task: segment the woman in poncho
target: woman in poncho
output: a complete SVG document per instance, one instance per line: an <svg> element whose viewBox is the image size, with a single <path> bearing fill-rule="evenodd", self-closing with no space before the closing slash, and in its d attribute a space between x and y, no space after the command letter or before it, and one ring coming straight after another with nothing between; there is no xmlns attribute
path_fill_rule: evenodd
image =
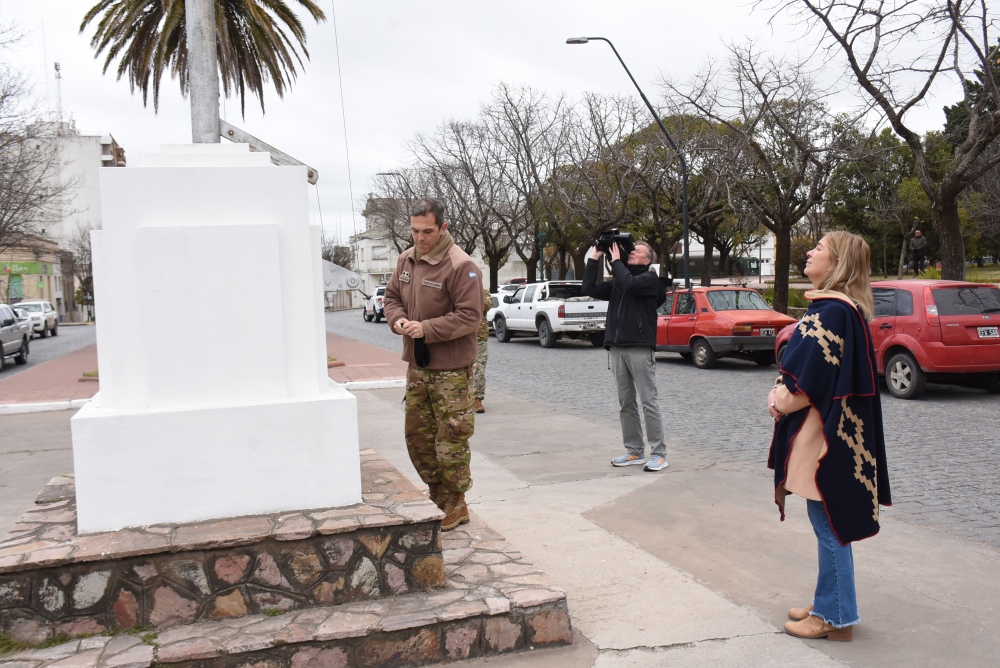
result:
<svg viewBox="0 0 1000 668"><path fill-rule="evenodd" d="M784 500L789 493L806 498L808 514L818 541L819 571L812 606L791 609L785 631L798 637L850 641L853 627L859 620L851 543L875 535L879 530L879 505L890 505L890 500L876 362L868 323L874 310L869 280L870 250L866 242L856 235L840 231L827 234L808 255L805 273L816 289L805 294L811 303L790 340L781 363L781 375L768 396L768 411L776 423L767 465L775 471L775 499L784 520Z"/></svg>

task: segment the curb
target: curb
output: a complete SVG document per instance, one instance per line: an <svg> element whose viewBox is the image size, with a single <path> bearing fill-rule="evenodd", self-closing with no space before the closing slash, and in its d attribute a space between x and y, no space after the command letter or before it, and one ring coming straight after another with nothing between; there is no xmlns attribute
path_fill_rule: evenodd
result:
<svg viewBox="0 0 1000 668"><path fill-rule="evenodd" d="M80 408L90 401L89 397L88 399L78 399L67 401L0 405L0 415L24 414L30 413L69 410Z"/></svg>
<svg viewBox="0 0 1000 668"><path fill-rule="evenodd" d="M10 404L0 404L0 416L8 415L58 411L77 409L85 405L91 399L76 399L68 401ZM347 390L367 390L405 387L405 379L397 379L393 380L363 381L352 381L343 384Z"/></svg>

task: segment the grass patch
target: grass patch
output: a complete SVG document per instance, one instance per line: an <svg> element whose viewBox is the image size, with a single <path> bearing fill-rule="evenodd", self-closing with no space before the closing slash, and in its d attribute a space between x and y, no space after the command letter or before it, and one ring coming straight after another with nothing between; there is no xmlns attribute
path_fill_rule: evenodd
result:
<svg viewBox="0 0 1000 668"><path fill-rule="evenodd" d="M86 378L98 378L99 374L98 370L94 370L92 371L85 372L81 375Z"/></svg>
<svg viewBox="0 0 1000 668"><path fill-rule="evenodd" d="M263 613L267 616L272 617L276 617L285 614L285 611L280 610L276 609L270 609Z"/></svg>
<svg viewBox="0 0 1000 668"><path fill-rule="evenodd" d="M49 639L41 643L27 643L16 640L7 634L0 632L0 655L10 654L14 652L32 649L40 649L54 646L71 640L70 636L66 635L59 635Z"/></svg>

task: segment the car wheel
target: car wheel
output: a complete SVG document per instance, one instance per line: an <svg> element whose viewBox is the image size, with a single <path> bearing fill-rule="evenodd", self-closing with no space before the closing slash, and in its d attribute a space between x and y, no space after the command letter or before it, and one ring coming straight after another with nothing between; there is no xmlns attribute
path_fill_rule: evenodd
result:
<svg viewBox="0 0 1000 668"><path fill-rule="evenodd" d="M543 318L538 324L538 330L539 342L543 348L550 348L555 347L557 339L548 321Z"/></svg>
<svg viewBox="0 0 1000 668"><path fill-rule="evenodd" d="M988 375L984 382L984 387L990 394L1000 394L1000 373L994 373Z"/></svg>
<svg viewBox="0 0 1000 668"><path fill-rule="evenodd" d="M753 360L758 366L765 367L772 366L775 362L775 358L774 353L767 351L762 351L753 353Z"/></svg>
<svg viewBox="0 0 1000 668"><path fill-rule="evenodd" d="M2 350L2 348L0 348L0 371L2 371L6 366L6 358Z"/></svg>
<svg viewBox="0 0 1000 668"><path fill-rule="evenodd" d="M776 354L776 362L780 367L785 351L787 347L787 343L783 343L779 348Z"/></svg>
<svg viewBox="0 0 1000 668"><path fill-rule="evenodd" d="M505 323L505 319L501 316L496 316L494 319L494 328L496 340L501 343L509 342L511 338L511 334Z"/></svg>
<svg viewBox="0 0 1000 668"><path fill-rule="evenodd" d="M28 359L29 349L29 337L24 337L21 348L19 352L15 357L15 363L19 365L23 365L27 363Z"/></svg>
<svg viewBox="0 0 1000 668"><path fill-rule="evenodd" d="M41 337L46 339L49 335L49 329L43 323L43 328L41 333Z"/></svg>
<svg viewBox="0 0 1000 668"><path fill-rule="evenodd" d="M593 333L589 335L589 339L591 343L594 347L603 347L604 343L605 335L603 331L599 333Z"/></svg>
<svg viewBox="0 0 1000 668"><path fill-rule="evenodd" d="M708 342L703 339L698 339L692 345L692 361L697 368L704 369L708 369L713 367L716 359L715 354Z"/></svg>
<svg viewBox="0 0 1000 668"><path fill-rule="evenodd" d="M364 308L362 311L363 320L366 322L370 322L371 320L366 310Z"/></svg>
<svg viewBox="0 0 1000 668"><path fill-rule="evenodd" d="M927 381L927 376L919 366L911 354L907 352L901 352L892 356L886 366L885 378L889 392L894 396L901 399L916 399L924 392Z"/></svg>
<svg viewBox="0 0 1000 668"><path fill-rule="evenodd" d="M51 331L51 335L53 336L57 336L58 334L58 324L54 325Z"/></svg>
<svg viewBox="0 0 1000 668"><path fill-rule="evenodd" d="M375 323L379 323L381 322L383 318L383 314L380 312L375 312L374 317L373 315Z"/></svg>

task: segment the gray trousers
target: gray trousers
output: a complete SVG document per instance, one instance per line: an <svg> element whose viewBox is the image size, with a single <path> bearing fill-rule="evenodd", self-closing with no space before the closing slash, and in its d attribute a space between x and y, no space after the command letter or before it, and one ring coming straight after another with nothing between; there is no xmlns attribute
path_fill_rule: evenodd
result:
<svg viewBox="0 0 1000 668"><path fill-rule="evenodd" d="M616 381L620 410L620 420L624 445L629 453L644 456L645 448L639 406L645 419L646 437L650 443L651 455L667 456L662 420L657 396L655 355L650 347L611 347L609 352L612 370Z"/></svg>

